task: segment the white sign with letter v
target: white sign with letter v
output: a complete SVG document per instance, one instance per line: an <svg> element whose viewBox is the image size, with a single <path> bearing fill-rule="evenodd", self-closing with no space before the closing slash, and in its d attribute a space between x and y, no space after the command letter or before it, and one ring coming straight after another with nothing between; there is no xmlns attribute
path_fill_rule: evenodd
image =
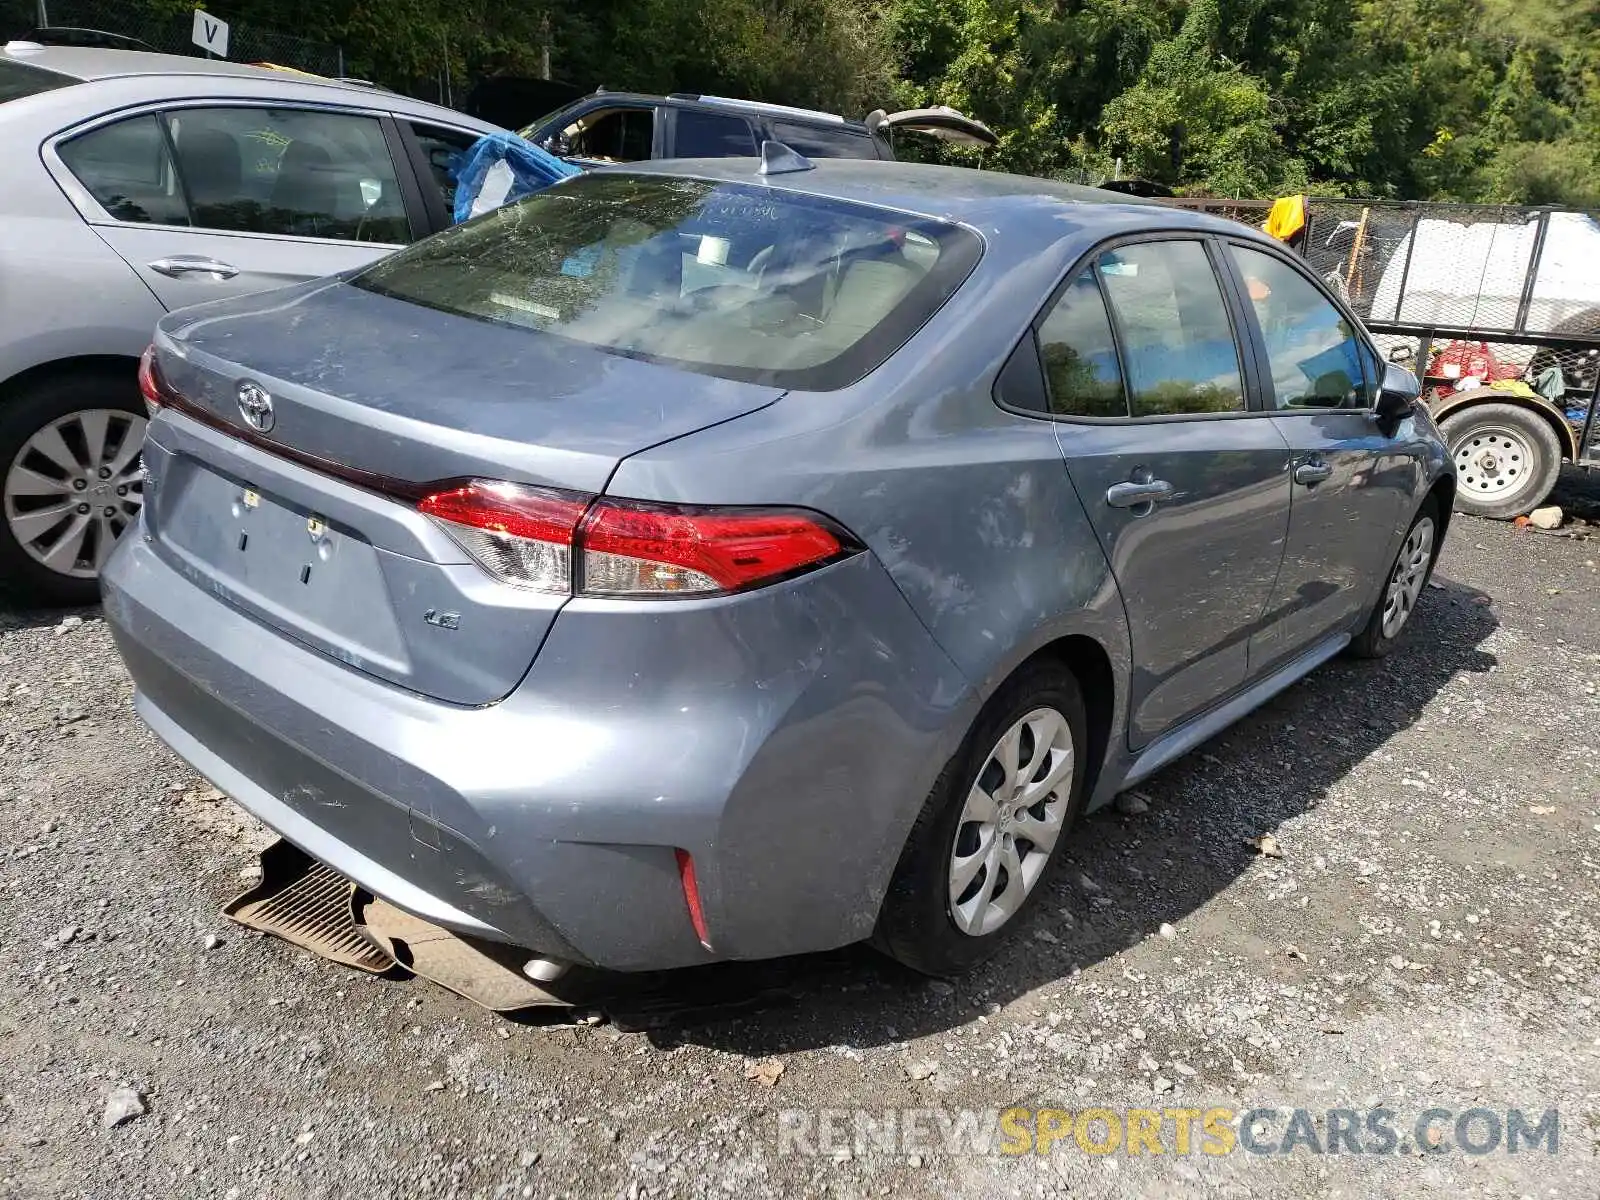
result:
<svg viewBox="0 0 1600 1200"><path fill-rule="evenodd" d="M192 41L201 48L221 57L228 57L229 26L225 21L196 8L193 19Z"/></svg>

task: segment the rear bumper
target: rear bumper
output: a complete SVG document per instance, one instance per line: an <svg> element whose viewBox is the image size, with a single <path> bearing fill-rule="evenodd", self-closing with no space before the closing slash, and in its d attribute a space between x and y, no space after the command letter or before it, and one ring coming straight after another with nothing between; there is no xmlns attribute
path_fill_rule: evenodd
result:
<svg viewBox="0 0 1600 1200"><path fill-rule="evenodd" d="M275 632L189 581L137 533L120 545L103 577L108 618L136 685L136 708L152 729L205 776L289 840L391 902L443 927L614 970L640 970L813 951L867 936L911 822L976 706L967 685L912 614L878 562L866 554L775 588L723 600L642 605L623 601L572 601L559 615L533 669L504 702L474 709L429 700L364 675ZM712 947L703 947L692 929L678 877L674 849L693 854Z"/></svg>

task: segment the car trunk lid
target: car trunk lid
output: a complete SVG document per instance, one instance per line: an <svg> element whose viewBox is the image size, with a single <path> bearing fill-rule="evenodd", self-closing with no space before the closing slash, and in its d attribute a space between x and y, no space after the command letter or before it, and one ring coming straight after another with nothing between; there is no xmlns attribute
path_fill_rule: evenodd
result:
<svg viewBox="0 0 1600 1200"><path fill-rule="evenodd" d="M508 694L525 672L566 597L498 583L416 505L432 484L471 478L502 480L586 495L601 494L616 465L627 455L770 404L782 390L695 374L468 319L326 281L176 313L161 324L156 363L184 412L154 422L146 465L154 479L145 519L161 550L195 581L266 624L353 667L428 696L463 704L489 703Z"/></svg>

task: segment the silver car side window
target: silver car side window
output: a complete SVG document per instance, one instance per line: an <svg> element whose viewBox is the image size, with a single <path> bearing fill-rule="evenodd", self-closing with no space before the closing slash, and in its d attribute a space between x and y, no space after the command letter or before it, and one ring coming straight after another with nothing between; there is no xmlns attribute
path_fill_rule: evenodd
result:
<svg viewBox="0 0 1600 1200"><path fill-rule="evenodd" d="M1274 401L1277 409L1328 408L1366 408L1371 401L1363 360L1362 340L1349 321L1301 273L1272 255L1235 244L1228 245L1246 287L1269 358Z"/></svg>
<svg viewBox="0 0 1600 1200"><path fill-rule="evenodd" d="M188 225L191 219L157 117L147 114L104 125L62 143L58 151L64 164L114 220L141 224Z"/></svg>
<svg viewBox="0 0 1600 1200"><path fill-rule="evenodd" d="M194 226L212 230L391 244L409 243L413 234L381 123L373 117L348 113L241 106L171 110L166 116L180 174L190 199Z"/></svg>

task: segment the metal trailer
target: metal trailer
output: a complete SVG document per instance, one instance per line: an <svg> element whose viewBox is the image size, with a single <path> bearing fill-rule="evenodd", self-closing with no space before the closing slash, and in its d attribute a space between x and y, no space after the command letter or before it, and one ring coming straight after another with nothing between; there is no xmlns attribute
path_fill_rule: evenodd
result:
<svg viewBox="0 0 1600 1200"><path fill-rule="evenodd" d="M1557 480L1563 459L1589 469L1600 468L1600 213L1555 208L1309 199L1305 227L1290 243L1341 294L1394 360L1415 363L1428 405L1446 435L1461 478L1456 507L1464 511L1506 520L1542 504ZM1201 208L1260 226L1269 202L1178 199L1165 202Z"/></svg>

